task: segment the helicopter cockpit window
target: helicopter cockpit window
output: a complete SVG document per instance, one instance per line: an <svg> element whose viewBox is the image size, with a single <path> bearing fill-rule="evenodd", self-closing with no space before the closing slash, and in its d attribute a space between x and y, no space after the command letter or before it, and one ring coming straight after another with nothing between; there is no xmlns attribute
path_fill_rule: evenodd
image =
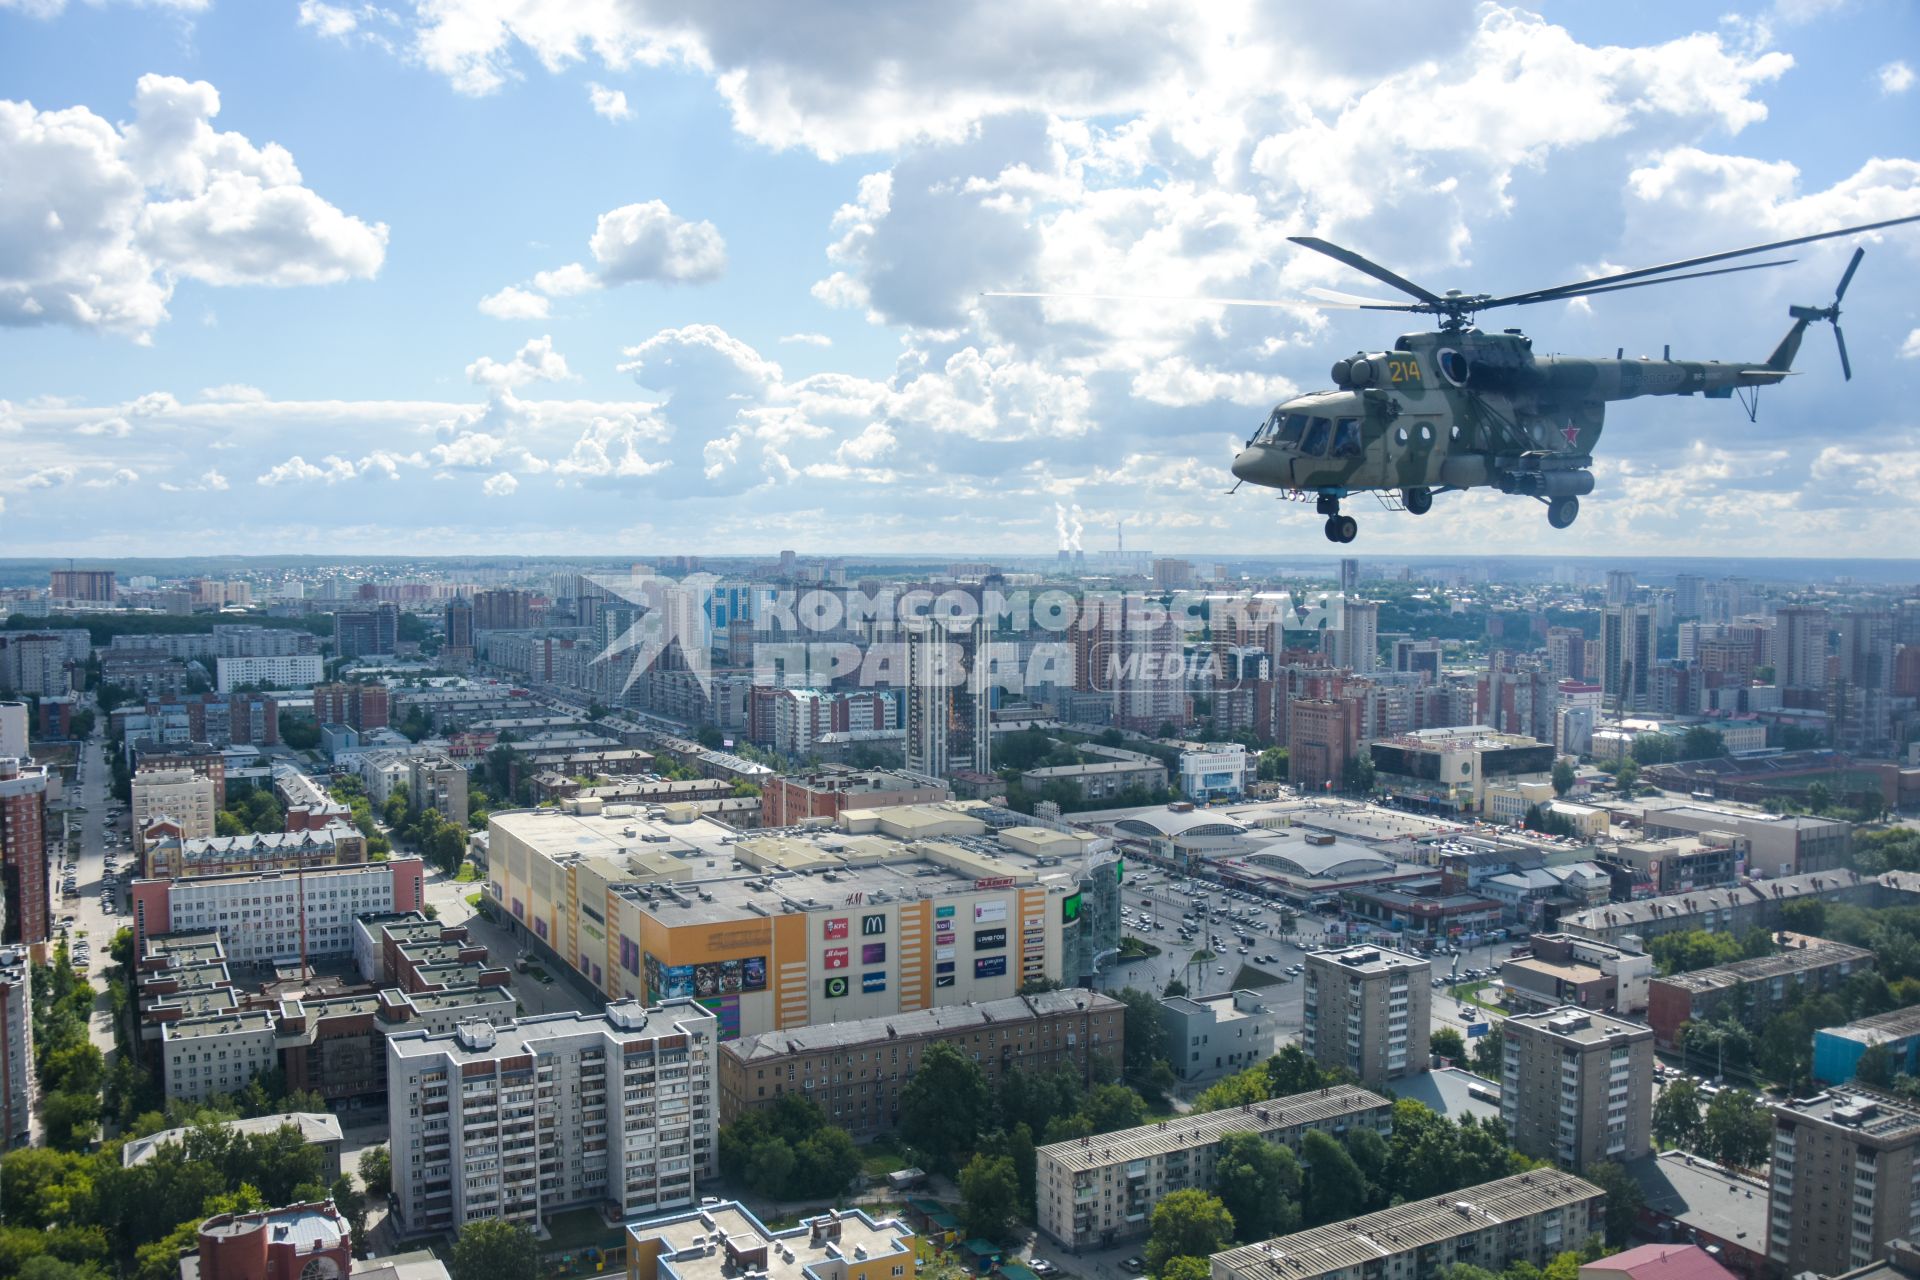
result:
<svg viewBox="0 0 1920 1280"><path fill-rule="evenodd" d="M1269 418L1262 423L1254 434L1253 439L1254 443L1271 443L1277 435L1285 416L1277 408Z"/></svg>
<svg viewBox="0 0 1920 1280"><path fill-rule="evenodd" d="M1438 365L1443 375L1450 382L1457 386L1464 386L1468 379L1470 368L1468 360L1461 352L1451 349L1442 349L1438 354Z"/></svg>
<svg viewBox="0 0 1920 1280"><path fill-rule="evenodd" d="M1294 413L1286 416L1286 420L1280 434L1278 442L1282 445L1298 445L1307 427L1309 420L1306 414Z"/></svg>
<svg viewBox="0 0 1920 1280"><path fill-rule="evenodd" d="M1302 454L1313 456L1323 456L1326 450L1332 425L1329 419L1314 417L1306 432L1300 450Z"/></svg>
<svg viewBox="0 0 1920 1280"><path fill-rule="evenodd" d="M1362 452L1359 420L1354 418L1340 418L1337 422L1333 438L1332 456L1336 458L1345 458L1358 457Z"/></svg>

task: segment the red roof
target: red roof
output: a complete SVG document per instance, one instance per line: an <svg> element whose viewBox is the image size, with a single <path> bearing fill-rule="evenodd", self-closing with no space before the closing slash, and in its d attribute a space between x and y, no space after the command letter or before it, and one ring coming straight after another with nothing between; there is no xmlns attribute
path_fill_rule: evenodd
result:
<svg viewBox="0 0 1920 1280"><path fill-rule="evenodd" d="M1583 1280L1592 1272L1624 1274L1635 1280L1737 1280L1733 1273L1698 1246L1675 1244L1650 1244L1599 1259L1581 1267Z"/></svg>

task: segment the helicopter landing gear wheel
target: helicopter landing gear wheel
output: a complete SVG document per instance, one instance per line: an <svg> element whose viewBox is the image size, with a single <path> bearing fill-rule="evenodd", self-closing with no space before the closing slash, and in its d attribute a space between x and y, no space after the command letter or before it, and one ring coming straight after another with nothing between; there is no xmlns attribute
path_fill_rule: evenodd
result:
<svg viewBox="0 0 1920 1280"><path fill-rule="evenodd" d="M1548 517L1550 525L1556 529L1565 529L1572 525L1577 517L1580 505L1577 496L1563 496L1553 500L1549 505Z"/></svg>
<svg viewBox="0 0 1920 1280"><path fill-rule="evenodd" d="M1352 516L1332 515L1326 520L1325 533L1329 541L1337 543L1351 543L1357 535L1357 523Z"/></svg>
<svg viewBox="0 0 1920 1280"><path fill-rule="evenodd" d="M1408 514L1423 515L1431 509L1433 500L1432 490L1424 487L1406 488L1402 494L1402 503Z"/></svg>

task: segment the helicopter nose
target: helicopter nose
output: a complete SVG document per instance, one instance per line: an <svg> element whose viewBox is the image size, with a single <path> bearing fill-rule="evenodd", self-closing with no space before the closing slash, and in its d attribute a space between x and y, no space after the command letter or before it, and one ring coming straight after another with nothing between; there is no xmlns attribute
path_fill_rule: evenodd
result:
<svg viewBox="0 0 1920 1280"><path fill-rule="evenodd" d="M1236 456L1231 466L1231 471L1236 480L1248 480L1255 465L1257 454L1253 448L1247 448L1240 451Z"/></svg>

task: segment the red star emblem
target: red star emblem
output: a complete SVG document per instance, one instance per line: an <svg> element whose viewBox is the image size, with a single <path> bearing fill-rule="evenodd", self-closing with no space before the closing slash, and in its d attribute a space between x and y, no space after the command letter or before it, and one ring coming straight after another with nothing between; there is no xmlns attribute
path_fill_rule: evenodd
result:
<svg viewBox="0 0 1920 1280"><path fill-rule="evenodd" d="M1570 447L1577 445L1579 436L1579 429L1575 426L1570 424L1561 431Z"/></svg>

